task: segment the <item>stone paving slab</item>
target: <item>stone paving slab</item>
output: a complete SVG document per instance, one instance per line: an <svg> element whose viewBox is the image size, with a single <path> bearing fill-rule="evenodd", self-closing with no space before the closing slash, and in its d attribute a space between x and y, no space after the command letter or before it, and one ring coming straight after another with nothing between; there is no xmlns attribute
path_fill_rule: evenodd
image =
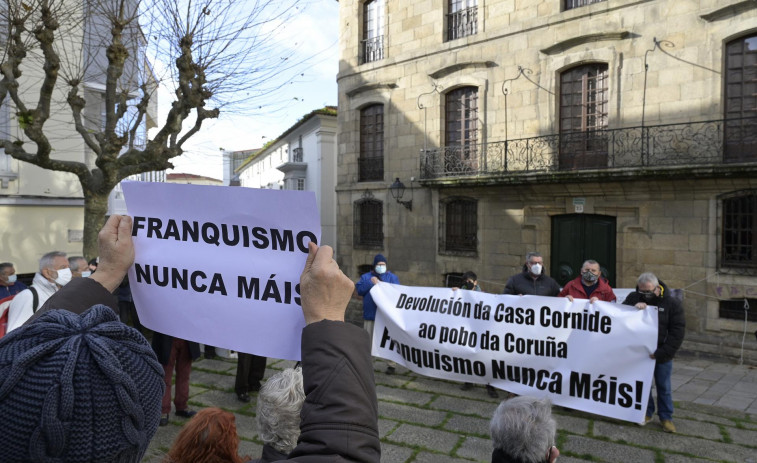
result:
<svg viewBox="0 0 757 463"><path fill-rule="evenodd" d="M742 461L754 453L754 451L735 444L730 444L676 434L670 434L662 432L661 428L655 429L649 427L633 429L629 426L620 426L599 421L594 424L594 435L604 437L614 441L622 441L645 447L658 448L679 453L695 455L716 460Z"/></svg>
<svg viewBox="0 0 757 463"><path fill-rule="evenodd" d="M376 386L376 393L379 400L391 401L407 403L411 403L419 406L428 404L434 395L400 388L394 388L383 386Z"/></svg>
<svg viewBox="0 0 757 463"><path fill-rule="evenodd" d="M444 426L445 429L455 432L460 432L468 434L475 434L485 436L489 436L490 432L490 420L488 419L470 417L466 416L456 415L451 417Z"/></svg>
<svg viewBox="0 0 757 463"><path fill-rule="evenodd" d="M414 450L410 448L394 445L382 441L381 446L381 460L387 462L403 462L407 461L414 454Z"/></svg>
<svg viewBox="0 0 757 463"><path fill-rule="evenodd" d="M557 423L559 429L568 431L575 434L587 434L588 432L591 419L581 417L562 414L558 415L553 413L553 416Z"/></svg>
<svg viewBox="0 0 757 463"><path fill-rule="evenodd" d="M457 397L440 396L430 404L431 408L444 410L471 415L475 415L486 418L490 418L499 403L489 403L482 401L478 401Z"/></svg>
<svg viewBox="0 0 757 463"><path fill-rule="evenodd" d="M433 451L441 452L447 454L456 446L461 437L453 433L407 424L403 424L386 438L390 441L421 447Z"/></svg>
<svg viewBox="0 0 757 463"><path fill-rule="evenodd" d="M459 456L472 459L479 461L491 461L491 456L493 447L490 439L484 439L476 437L468 437L457 450L456 453Z"/></svg>
<svg viewBox="0 0 757 463"><path fill-rule="evenodd" d="M586 437L569 435L560 447L561 454L566 453L571 453L578 457L584 455L590 455L601 460L600 461L614 463L656 463L655 452L650 450L638 448L590 438ZM562 456L557 460L562 462Z"/></svg>
<svg viewBox="0 0 757 463"><path fill-rule="evenodd" d="M468 463L472 460L467 459L457 458L444 455L435 454L424 452L420 452L413 461L413 463Z"/></svg>
<svg viewBox="0 0 757 463"><path fill-rule="evenodd" d="M446 419L447 413L442 411L429 410L411 406L381 401L378 404L379 417L391 419L404 422L421 424L427 426L433 427L441 424Z"/></svg>
<svg viewBox="0 0 757 463"><path fill-rule="evenodd" d="M395 421L379 418L378 422L379 436L382 439L387 435L393 431L400 423Z"/></svg>

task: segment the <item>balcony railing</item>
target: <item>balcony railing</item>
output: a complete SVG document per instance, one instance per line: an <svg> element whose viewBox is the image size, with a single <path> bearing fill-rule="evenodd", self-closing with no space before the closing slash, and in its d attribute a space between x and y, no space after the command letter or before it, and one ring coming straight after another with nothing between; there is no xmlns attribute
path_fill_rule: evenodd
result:
<svg viewBox="0 0 757 463"><path fill-rule="evenodd" d="M567 10L601 2L606 0L564 0L564 9Z"/></svg>
<svg viewBox="0 0 757 463"><path fill-rule="evenodd" d="M384 58L384 36L380 35L372 38L366 39L361 41L361 52L362 54L361 63L367 63L380 60Z"/></svg>
<svg viewBox="0 0 757 463"><path fill-rule="evenodd" d="M454 12L447 15L448 25L448 40L452 40L467 36L477 34L477 6L476 6Z"/></svg>
<svg viewBox="0 0 757 463"><path fill-rule="evenodd" d="M421 178L426 179L461 176L504 175L517 173L567 171L593 169L605 170L635 168L654 166L702 166L749 162L757 163L757 117L699 122L566 133L464 146L449 146L425 150L421 155Z"/></svg>
<svg viewBox="0 0 757 463"><path fill-rule="evenodd" d="M299 147L293 149L290 158L290 162L295 162L299 163L303 162L303 148Z"/></svg>

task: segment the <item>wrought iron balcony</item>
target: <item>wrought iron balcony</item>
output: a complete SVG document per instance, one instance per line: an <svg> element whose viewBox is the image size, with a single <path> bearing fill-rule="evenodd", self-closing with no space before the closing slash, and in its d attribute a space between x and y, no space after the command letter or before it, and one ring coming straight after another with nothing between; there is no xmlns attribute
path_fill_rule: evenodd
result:
<svg viewBox="0 0 757 463"><path fill-rule="evenodd" d="M290 162L296 162L298 163L303 162L303 148L299 147L293 149L290 158Z"/></svg>
<svg viewBox="0 0 757 463"><path fill-rule="evenodd" d="M564 9L567 10L587 5L601 2L606 0L564 0Z"/></svg>
<svg viewBox="0 0 757 463"><path fill-rule="evenodd" d="M362 55L361 60L363 64L380 60L384 58L384 36L380 35L372 38L366 39L361 41L361 51Z"/></svg>
<svg viewBox="0 0 757 463"><path fill-rule="evenodd" d="M426 150L421 153L421 178L427 180L448 177L464 177L510 175L527 173L590 170L609 171L648 167L679 167L724 165L736 163L757 163L757 117L711 121L566 133L464 146L449 146Z"/></svg>
<svg viewBox="0 0 757 463"><path fill-rule="evenodd" d="M448 40L452 40L467 36L477 34L477 6L476 6L454 12L447 15L448 27Z"/></svg>

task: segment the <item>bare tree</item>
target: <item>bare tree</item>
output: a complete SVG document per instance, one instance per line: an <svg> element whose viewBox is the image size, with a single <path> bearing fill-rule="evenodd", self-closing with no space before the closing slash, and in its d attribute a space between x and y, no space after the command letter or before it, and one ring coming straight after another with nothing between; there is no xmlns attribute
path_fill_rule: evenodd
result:
<svg viewBox="0 0 757 463"><path fill-rule="evenodd" d="M0 7L0 74L0 105L6 105L16 122L16 130L0 134L0 143L11 157L47 169L71 173L77 176L84 194L84 254L89 258L97 254L96 238L107 213L109 192L122 180L133 175L172 168L171 159L181 155L188 140L202 128L203 123L225 111L263 107L272 102L270 95L297 75L303 63L294 59L295 47L282 47L278 36L303 5L295 0L84 0L4 0ZM154 120L158 85L172 84L173 95L168 116L160 123ZM64 151L74 138L82 145L79 160ZM148 140L145 129L155 127Z"/></svg>

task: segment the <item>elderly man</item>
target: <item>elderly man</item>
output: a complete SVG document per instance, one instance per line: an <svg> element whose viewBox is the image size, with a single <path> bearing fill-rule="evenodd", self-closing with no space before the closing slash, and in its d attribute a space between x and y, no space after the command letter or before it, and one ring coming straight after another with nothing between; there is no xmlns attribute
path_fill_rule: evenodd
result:
<svg viewBox="0 0 757 463"><path fill-rule="evenodd" d="M78 256L73 256L68 258L69 266L71 270L72 274L72 278L89 277L92 273L89 269L88 262L84 257Z"/></svg>
<svg viewBox="0 0 757 463"><path fill-rule="evenodd" d="M675 433L676 429L672 421L673 409L671 378L674 357L683 342L685 331L685 318L681 301L672 295L667 286L652 273L647 272L640 275L637 282L636 291L629 294L622 304L634 306L640 310L645 310L649 306L657 306L658 314L658 337L656 350L650 354L650 358L655 359L654 380L657 392L657 412L665 432ZM651 421L655 411L654 401L650 390L650 395L645 420L639 424L644 425Z"/></svg>
<svg viewBox="0 0 757 463"><path fill-rule="evenodd" d="M363 297L363 327L369 334L372 346L373 340L373 333L377 306L370 294L371 290L379 281L389 283L400 284L398 277L387 269L387 259L381 254L377 254L374 258L372 270L362 275L360 279L355 285L356 290L359 295ZM391 361L387 361L386 374L394 374L396 369L396 364Z"/></svg>
<svg viewBox="0 0 757 463"><path fill-rule="evenodd" d="M272 376L261 389L258 397L256 418L259 437L264 443L261 459L253 460L253 463L267 463L286 459L287 455L295 448L300 432L300 414L305 397L301 368L288 368Z"/></svg>
<svg viewBox="0 0 757 463"><path fill-rule="evenodd" d="M23 324L57 291L71 281L72 275L65 252L54 251L43 255L39 262L39 271L35 274L31 287L21 292L12 300L8 310L8 321L7 332L10 332Z"/></svg>
<svg viewBox="0 0 757 463"><path fill-rule="evenodd" d="M560 291L559 284L553 279L545 274L542 255L537 252L528 252L526 255L526 261L522 272L509 278L504 289L504 294L519 295L557 296Z"/></svg>
<svg viewBox="0 0 757 463"><path fill-rule="evenodd" d="M551 404L549 399L538 399L526 396L512 398L501 403L495 411L490 424L491 436L494 448L491 459L492 463L552 463L556 461L560 453L555 444L556 423L551 414Z"/></svg>
<svg viewBox="0 0 757 463"><path fill-rule="evenodd" d="M606 302L615 302L617 298L614 293L608 282L602 277L599 263L594 260L586 260L583 264L581 270L581 275L566 284L559 294L559 297L566 297L572 302L574 298L585 299L589 299L592 304L598 300Z"/></svg>
<svg viewBox="0 0 757 463"><path fill-rule="evenodd" d="M13 264L9 262L0 263L0 300L16 295L27 288L25 284L17 280L16 272Z"/></svg>

